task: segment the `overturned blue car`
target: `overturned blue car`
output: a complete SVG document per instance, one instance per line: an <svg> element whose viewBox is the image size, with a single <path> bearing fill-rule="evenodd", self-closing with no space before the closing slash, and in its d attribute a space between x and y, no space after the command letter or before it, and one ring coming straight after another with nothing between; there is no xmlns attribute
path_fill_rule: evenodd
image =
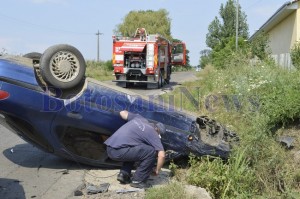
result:
<svg viewBox="0 0 300 199"><path fill-rule="evenodd" d="M26 141L43 150L58 156L89 165L105 167L113 167L120 166L120 162L115 162L107 157L106 148L103 142L126 122L119 115L120 110L127 110L134 113L138 113L153 122L161 122L167 127L166 133L162 135L162 141L169 160L187 156L191 153L197 156L209 155L224 158L229 157L232 141L236 142L238 138L235 133L231 132L215 121L205 117L199 117L187 114L169 107L165 107L161 104L142 96L138 96L128 90L106 84L90 78L85 78L85 61L81 53L71 45L60 44L48 48L43 54L35 53L30 53L22 57L4 55L0 56L0 123L18 135Z"/></svg>

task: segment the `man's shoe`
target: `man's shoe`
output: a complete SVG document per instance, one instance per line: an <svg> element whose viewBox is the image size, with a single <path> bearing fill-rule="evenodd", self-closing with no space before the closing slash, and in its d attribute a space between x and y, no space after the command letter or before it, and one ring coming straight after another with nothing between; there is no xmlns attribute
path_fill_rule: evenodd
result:
<svg viewBox="0 0 300 199"><path fill-rule="evenodd" d="M130 176L127 174L120 172L117 177L117 179L120 183L125 184L129 184L131 181Z"/></svg>
<svg viewBox="0 0 300 199"><path fill-rule="evenodd" d="M142 189L146 189L151 187L152 186L146 183L147 182L132 181L130 184L131 187Z"/></svg>

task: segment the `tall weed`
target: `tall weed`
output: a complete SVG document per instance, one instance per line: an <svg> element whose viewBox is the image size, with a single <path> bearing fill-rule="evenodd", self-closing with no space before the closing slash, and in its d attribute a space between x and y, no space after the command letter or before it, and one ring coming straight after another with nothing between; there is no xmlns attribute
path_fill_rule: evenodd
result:
<svg viewBox="0 0 300 199"><path fill-rule="evenodd" d="M211 159L210 157L206 157L198 158L191 156L190 161L191 166L189 170L187 178L190 183L206 188L211 194L215 198L235 198L240 197L247 198L252 195L256 194L257 190L252 186L255 181L254 171L248 166L248 162L245 155L245 150L243 151L238 151L235 155L230 157L226 164L222 159L218 158Z"/></svg>

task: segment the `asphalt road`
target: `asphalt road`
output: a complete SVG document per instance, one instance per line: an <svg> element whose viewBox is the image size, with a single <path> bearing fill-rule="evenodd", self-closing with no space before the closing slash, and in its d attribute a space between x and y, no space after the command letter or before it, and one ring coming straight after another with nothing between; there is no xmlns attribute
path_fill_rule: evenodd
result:
<svg viewBox="0 0 300 199"><path fill-rule="evenodd" d="M171 79L170 84L167 84L162 87L163 88L157 89L146 89L146 85L144 84L137 84L131 87L127 88L129 90L143 96L156 95L160 95L173 90L176 87L181 86L182 83L188 81L193 81L197 79L195 72L191 71L186 71L188 72L173 72L171 76ZM111 81L104 82L110 85L116 85L116 83Z"/></svg>
<svg viewBox="0 0 300 199"><path fill-rule="evenodd" d="M73 198L74 191L84 180L86 171L90 169L90 167L77 164L76 162L65 160L44 152L27 143L4 127L0 126L0 199L6 199L15 198L19 199L32 198L55 199ZM195 80L196 78L193 72L178 72L172 74L172 79L170 84L160 89L145 90L145 88L139 86L130 88L128 89L140 95L157 95L172 90L183 82ZM108 82L108 84L114 84L116 83Z"/></svg>
<svg viewBox="0 0 300 199"><path fill-rule="evenodd" d="M59 158L40 150L27 143L0 125L0 149L2 153L0 155L0 198L3 199L18 198L16 199L35 198L53 199L56 198L68 198L82 181L84 173L83 169L79 167L76 163Z"/></svg>

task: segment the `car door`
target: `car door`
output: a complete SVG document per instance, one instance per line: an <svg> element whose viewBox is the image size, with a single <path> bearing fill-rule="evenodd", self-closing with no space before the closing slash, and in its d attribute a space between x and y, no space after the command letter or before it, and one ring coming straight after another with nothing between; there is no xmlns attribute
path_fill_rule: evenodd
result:
<svg viewBox="0 0 300 199"><path fill-rule="evenodd" d="M56 138L57 141L63 149L64 156L68 158L74 158L78 161L93 165L108 165L110 164L115 165L116 163L108 159L106 152L106 147L103 142L120 127L126 122L120 118L119 111L116 111L112 103L114 103L117 97L115 92L103 86L89 82L83 92L64 100L62 108L57 114L52 125L52 133Z"/></svg>

